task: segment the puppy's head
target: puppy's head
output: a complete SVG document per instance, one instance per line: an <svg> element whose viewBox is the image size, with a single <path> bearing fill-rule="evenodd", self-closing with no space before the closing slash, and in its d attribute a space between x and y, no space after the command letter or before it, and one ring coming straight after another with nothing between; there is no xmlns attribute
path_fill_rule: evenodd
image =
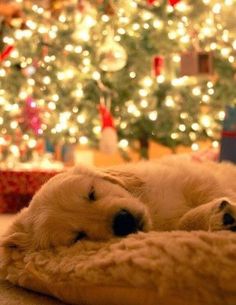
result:
<svg viewBox="0 0 236 305"><path fill-rule="evenodd" d="M31 249L42 249L54 246L68 246L84 238L92 240L106 240L116 236L125 236L140 230L145 231L150 230L150 219L147 209L139 199L130 193L131 184L130 175L127 183L125 179L118 175L112 175L112 173L82 167L78 167L73 170L65 173L59 174L48 181L34 196L28 208L23 210L9 229L2 241L2 246L7 247L13 247ZM137 187L138 181L136 177L133 181L133 188Z"/></svg>

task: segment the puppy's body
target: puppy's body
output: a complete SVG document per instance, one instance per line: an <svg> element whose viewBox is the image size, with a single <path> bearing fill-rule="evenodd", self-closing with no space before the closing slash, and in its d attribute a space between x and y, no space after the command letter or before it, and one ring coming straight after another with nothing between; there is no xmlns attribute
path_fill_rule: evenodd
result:
<svg viewBox="0 0 236 305"><path fill-rule="evenodd" d="M236 167L230 164L202 163L187 161L177 157L170 157L156 161L131 164L104 169L89 168L78 166L68 172L57 175L44 185L35 195L28 208L24 209L7 234L2 244L6 246L16 246L36 248L46 248L50 246L69 245L75 242L77 238L85 237L92 240L107 239L117 236L125 236L140 230L146 231L153 230L163 231L180 229L189 230L218 230L227 229L235 231L236 225L236 208L232 203L236 202Z"/></svg>
<svg viewBox="0 0 236 305"><path fill-rule="evenodd" d="M152 228L155 230L175 230L181 228L180 220L186 213L200 206L209 204L213 201L220 204L222 200L226 199L233 203L236 202L236 166L229 163L215 163L211 162L201 163L195 162L178 157L169 157L158 160L160 161L142 162L138 163L138 166L131 164L115 167L109 170L110 174L115 175L122 177L124 173L130 173L143 181L139 199L147 206L151 216L152 222ZM210 229L206 227L200 227L204 224L199 223L195 229ZM130 191L135 195L136 190L130 186Z"/></svg>

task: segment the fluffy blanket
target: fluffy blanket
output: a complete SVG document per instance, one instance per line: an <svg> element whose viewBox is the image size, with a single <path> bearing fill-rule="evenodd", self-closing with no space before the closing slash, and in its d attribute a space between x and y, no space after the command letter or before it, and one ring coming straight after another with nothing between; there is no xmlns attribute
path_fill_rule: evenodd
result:
<svg viewBox="0 0 236 305"><path fill-rule="evenodd" d="M154 232L134 234L120 240L112 240L108 242L92 242L86 241L80 242L69 248L62 247L52 250L46 250L38 252L22 252L16 249L1 249L0 272L1 278L7 280L16 285L56 297L65 302L73 304L104 305L190 305L236 305L236 237L235 233L225 232L213 233L212 232L172 232L162 233Z"/></svg>

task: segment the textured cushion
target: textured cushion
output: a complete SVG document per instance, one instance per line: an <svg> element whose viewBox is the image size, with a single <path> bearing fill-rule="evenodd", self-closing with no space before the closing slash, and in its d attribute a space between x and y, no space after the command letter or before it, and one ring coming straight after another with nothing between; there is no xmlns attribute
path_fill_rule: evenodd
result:
<svg viewBox="0 0 236 305"><path fill-rule="evenodd" d="M80 242L69 248L62 247L57 249L37 252L22 252L16 249L2 249L1 254L0 273L2 278L7 280L14 284L57 297L62 301L74 304L105 305L211 305L236 305L236 273L235 269L236 257L236 233L224 232L215 233L205 232L174 232L166 233L150 232L132 235L120 240L112 240L108 242L92 242L86 241Z"/></svg>
<svg viewBox="0 0 236 305"><path fill-rule="evenodd" d="M58 300L52 298L48 296L33 292L27 290L22 288L11 285L9 282L0 280L0 304L3 305L63 305L66 303L63 303Z"/></svg>

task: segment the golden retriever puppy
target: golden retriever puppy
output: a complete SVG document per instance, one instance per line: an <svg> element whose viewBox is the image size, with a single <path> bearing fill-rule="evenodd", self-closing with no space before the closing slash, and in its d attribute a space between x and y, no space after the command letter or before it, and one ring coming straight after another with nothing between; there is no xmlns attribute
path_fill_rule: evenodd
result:
<svg viewBox="0 0 236 305"><path fill-rule="evenodd" d="M84 238L92 240L106 240L116 236L121 237L139 231L155 230L159 231L170 230L207 230L211 231L222 230L236 231L236 206L232 203L236 202L236 166L225 163L199 163L170 157L154 162L152 161L113 167L105 169L89 168L78 166L73 169L52 178L35 194L28 208L23 210L8 231L2 241L2 246L41 249L53 246L68 246Z"/></svg>

